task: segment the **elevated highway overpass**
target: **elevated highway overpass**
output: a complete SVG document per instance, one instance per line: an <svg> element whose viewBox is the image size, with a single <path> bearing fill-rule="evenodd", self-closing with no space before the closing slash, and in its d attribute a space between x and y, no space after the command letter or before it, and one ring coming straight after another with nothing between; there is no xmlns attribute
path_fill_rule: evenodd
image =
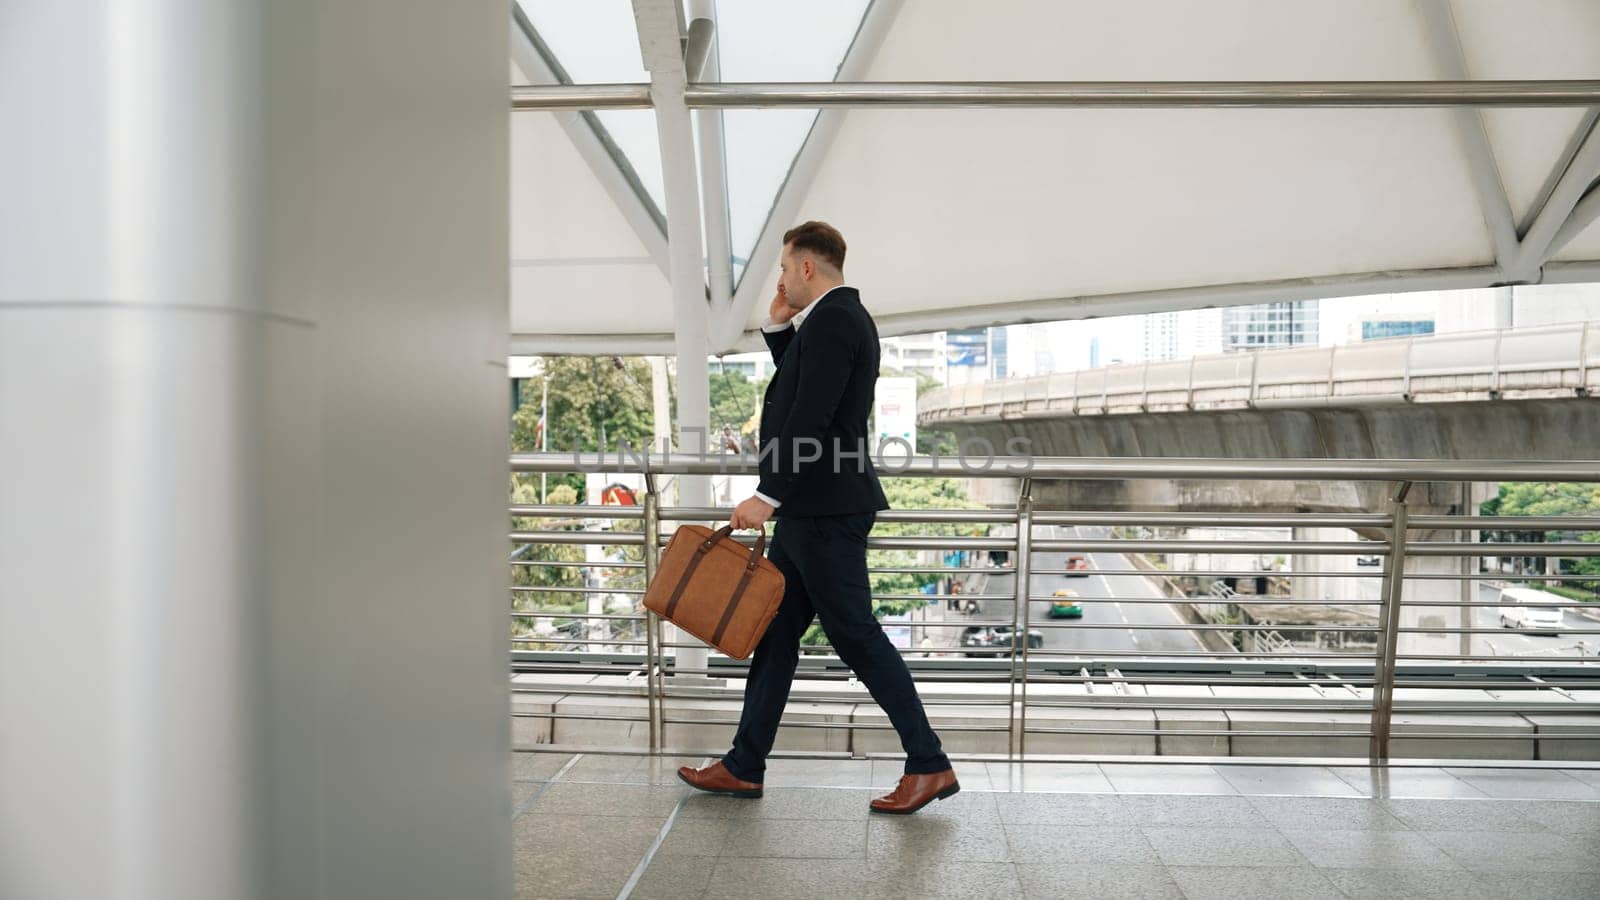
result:
<svg viewBox="0 0 1600 900"><path fill-rule="evenodd" d="M1399 458L1468 459L1585 458L1595 455L1600 435L1600 322L1404 338L1338 346L1208 355L1186 360L1133 364L955 386L930 392L919 399L918 426L952 431L960 438L981 437L1002 448L1012 436L1024 436L1035 455L1244 458Z"/></svg>
<svg viewBox="0 0 1600 900"><path fill-rule="evenodd" d="M1590 459L1600 453L1600 322L1404 338L1326 348L1304 348L1204 356L1182 361L1145 363L963 385L930 392L919 400L918 426L949 430L980 455L1022 436L1033 455L1076 457L1503 459ZM1362 513L1389 510L1393 485L1385 482L1173 480L1035 480L1031 495L1041 507L1074 510L1165 510L1212 513ZM1410 559L1407 595L1437 601L1472 598L1480 589L1441 579L1473 575L1473 565L1462 560ZM1409 501L1417 515L1462 515L1492 494L1493 485L1418 484ZM1292 572L1356 572L1348 559L1294 554ZM979 478L983 501L1001 506L1015 502L1014 483ZM1298 577L1295 590L1315 598L1348 588L1340 579ZM1438 624L1459 629L1480 625L1451 608ZM1332 536L1316 528L1294 529L1294 544ZM1448 636L1407 635L1401 643L1413 648ZM1417 540L1452 540L1464 535L1421 530ZM1356 533L1369 540L1384 540L1385 529L1356 527ZM1408 608L1404 624L1421 624L1421 612Z"/></svg>

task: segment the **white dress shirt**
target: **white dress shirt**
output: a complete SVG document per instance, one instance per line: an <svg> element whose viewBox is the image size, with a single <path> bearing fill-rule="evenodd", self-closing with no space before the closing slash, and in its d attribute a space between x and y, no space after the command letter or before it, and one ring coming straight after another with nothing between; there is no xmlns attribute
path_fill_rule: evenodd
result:
<svg viewBox="0 0 1600 900"><path fill-rule="evenodd" d="M788 321L781 323L774 323L769 315L760 328L766 333L774 333L792 327L797 330L802 326L805 319L820 301L831 292L848 286L842 284L828 290L795 313ZM782 502L756 491L754 496L776 509Z"/></svg>

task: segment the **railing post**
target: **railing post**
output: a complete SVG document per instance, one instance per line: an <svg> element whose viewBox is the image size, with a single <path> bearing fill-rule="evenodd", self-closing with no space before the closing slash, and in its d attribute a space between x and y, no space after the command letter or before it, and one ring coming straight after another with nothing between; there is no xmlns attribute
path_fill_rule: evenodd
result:
<svg viewBox="0 0 1600 900"><path fill-rule="evenodd" d="M1009 754L1014 761L1025 755L1029 608L1029 598L1031 594L1031 478L1023 478L1020 483L1017 513L1014 602L1011 654L1011 701L1008 708L1010 729ZM1018 640L1021 640L1020 674L1018 670Z"/></svg>
<svg viewBox="0 0 1600 900"><path fill-rule="evenodd" d="M1498 397L1502 391L1501 376L1502 354L1502 342L1505 329L1497 329L1495 334L1493 368L1491 378L1491 397Z"/></svg>
<svg viewBox="0 0 1600 900"><path fill-rule="evenodd" d="M1460 561L1461 578L1459 599L1462 604L1459 624L1462 628L1458 649L1462 657L1472 656L1473 635L1468 629L1475 627L1474 608L1465 604L1476 602L1478 593L1478 582L1471 579L1478 574L1479 561L1477 557L1464 554ZM1464 481L1460 485L1462 496L1460 511L1461 516L1471 516L1476 512L1472 507L1473 483ZM1477 543L1480 533L1476 530L1464 530L1456 532L1456 539L1463 543Z"/></svg>
<svg viewBox="0 0 1600 900"><path fill-rule="evenodd" d="M1407 552L1407 527L1408 509L1405 501L1413 482L1400 482L1395 492L1391 509L1390 544L1383 580L1383 613L1380 652L1374 679L1371 727L1370 757L1373 763L1387 761L1389 753L1389 742L1393 710L1393 697L1401 603L1403 598Z"/></svg>
<svg viewBox="0 0 1600 900"><path fill-rule="evenodd" d="M1588 351L1591 333L1600 334L1600 327L1591 323L1583 325L1579 338L1577 378L1575 393L1580 396L1588 396L1587 378L1588 372Z"/></svg>
<svg viewBox="0 0 1600 900"><path fill-rule="evenodd" d="M653 613L643 607L641 595L641 610L645 615L646 649L646 676L647 710L649 721L649 750L651 754L660 753L662 743L662 726L660 681L663 675L659 620ZM646 471L644 475L646 489L643 506L643 529L644 533L643 558L646 588L653 579L659 557L659 496L653 473Z"/></svg>

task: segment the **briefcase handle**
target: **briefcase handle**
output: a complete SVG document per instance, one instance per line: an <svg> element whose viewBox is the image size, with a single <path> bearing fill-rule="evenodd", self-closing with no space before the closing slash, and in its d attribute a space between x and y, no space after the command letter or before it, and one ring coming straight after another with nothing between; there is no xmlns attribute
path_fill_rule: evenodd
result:
<svg viewBox="0 0 1600 900"><path fill-rule="evenodd" d="M750 553L747 565L747 570L754 570L764 554L766 545L766 532L763 524L756 544ZM699 546L697 553L702 554L706 553L720 540L731 535L733 528L731 523L718 529Z"/></svg>

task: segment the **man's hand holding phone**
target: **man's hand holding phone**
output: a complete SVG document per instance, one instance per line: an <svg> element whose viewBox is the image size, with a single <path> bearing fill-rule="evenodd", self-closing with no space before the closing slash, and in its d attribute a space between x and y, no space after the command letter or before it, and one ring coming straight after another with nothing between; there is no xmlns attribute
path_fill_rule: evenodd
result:
<svg viewBox="0 0 1600 900"><path fill-rule="evenodd" d="M769 306L769 319L775 325L780 325L788 322L793 316L795 312L789 305L787 300L786 291L780 283L774 297Z"/></svg>

